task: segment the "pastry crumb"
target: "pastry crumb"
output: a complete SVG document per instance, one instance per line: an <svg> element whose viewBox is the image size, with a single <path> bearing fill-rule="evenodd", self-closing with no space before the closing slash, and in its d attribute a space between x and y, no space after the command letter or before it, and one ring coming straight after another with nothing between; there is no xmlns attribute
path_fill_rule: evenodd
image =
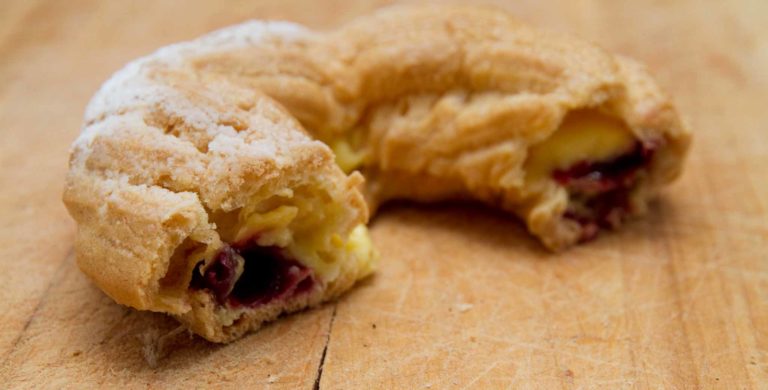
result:
<svg viewBox="0 0 768 390"><path fill-rule="evenodd" d="M463 313L468 311L472 309L474 305L469 303L458 303L460 304L456 304L455 307L458 312Z"/></svg>

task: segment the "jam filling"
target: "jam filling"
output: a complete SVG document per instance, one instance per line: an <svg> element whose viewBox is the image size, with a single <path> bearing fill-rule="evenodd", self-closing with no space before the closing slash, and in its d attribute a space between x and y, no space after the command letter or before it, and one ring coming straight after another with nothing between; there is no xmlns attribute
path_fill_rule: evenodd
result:
<svg viewBox="0 0 768 390"><path fill-rule="evenodd" d="M555 170L552 175L553 179L567 189L570 195L569 209L564 213L565 217L579 222L582 226L582 241L594 238L597 234L600 228L616 228L631 211L629 196L639 177L640 170L649 164L656 148L637 142L634 148L629 152L610 161L596 162L583 161L563 170Z"/></svg>
<svg viewBox="0 0 768 390"><path fill-rule="evenodd" d="M203 261L199 262L195 268L190 286L194 290L208 290L219 304L234 307L244 306L253 307L269 303L275 300L290 298L311 291L316 283L310 269L293 259L287 257L282 249L274 246L258 246L253 239L231 246L226 246L218 252L211 264L203 271ZM238 277L238 269L242 270Z"/></svg>

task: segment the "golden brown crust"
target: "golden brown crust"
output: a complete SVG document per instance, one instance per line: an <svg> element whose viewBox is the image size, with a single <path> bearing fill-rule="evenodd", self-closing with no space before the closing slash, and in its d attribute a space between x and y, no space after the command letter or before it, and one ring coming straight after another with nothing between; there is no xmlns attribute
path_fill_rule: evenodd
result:
<svg viewBox="0 0 768 390"><path fill-rule="evenodd" d="M366 199L371 208L388 199L405 198L427 201L455 198L477 199L519 215L546 246L556 250L576 243L580 236L578 224L563 217L569 197L555 182L534 187L527 185L524 165L529 148L554 134L568 112L589 107L622 119L639 140L663 145L634 201L641 212L648 196L679 175L690 137L670 102L643 68L632 60L613 56L586 42L526 27L499 10L477 7L391 7L329 33L314 33L292 24L251 22L216 32L191 42L174 45L128 65L101 88L87 109L83 135L74 143L64 200L79 226L77 252L79 267L116 301L138 308L173 313L197 333L216 341L228 341L280 314L315 304L343 292L366 273L348 265L336 279L306 297L248 314L235 328L223 329L214 317L215 304L186 291L187 277L177 281L167 275L169 267L188 274L194 264L169 264L180 244L216 249L222 242L213 216L239 209L256 197L295 187L319 177L332 203L344 206L346 231L368 218L358 175L346 176L333 161L333 151L314 138L330 143L354 134L363 134L357 146L367 154L361 168L367 179Z"/></svg>
<svg viewBox="0 0 768 390"><path fill-rule="evenodd" d="M254 52L223 52L195 60L199 68L234 77L271 95L293 113L317 138L327 141L356 130L366 134L367 161L361 168L367 177L370 208L391 198L403 198L430 201L451 198L474 198L513 212L525 220L530 231L548 247L558 251L580 240L580 226L562 217L569 199L564 190L554 185L534 190L526 186L523 166L530 146L542 141L557 130L567 112L590 107L622 119L640 141L663 144L648 180L637 193L647 194L637 201L636 209L641 212L647 197L678 175L690 141L689 133L671 104L642 66L631 60L611 55L591 44L576 39L529 28L500 11L474 7L408 6L390 8L285 50L270 51L265 61L246 61ZM287 84L296 88L279 88Z"/></svg>

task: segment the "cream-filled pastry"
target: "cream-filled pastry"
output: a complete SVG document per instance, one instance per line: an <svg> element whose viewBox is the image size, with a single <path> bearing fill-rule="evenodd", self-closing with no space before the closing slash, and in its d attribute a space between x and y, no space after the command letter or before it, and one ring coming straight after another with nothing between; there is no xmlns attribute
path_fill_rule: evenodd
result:
<svg viewBox="0 0 768 390"><path fill-rule="evenodd" d="M573 38L529 28L497 9L445 6L401 6L383 10L330 32L315 32L287 22L250 22L220 30L193 41L172 45L131 63L106 82L88 105L82 134L73 145L64 200L78 227L76 250L79 268L113 299L131 307L171 314L199 335L216 342L229 342L279 316L337 297L374 270L378 257L366 229L369 212L390 199L429 201L468 199L481 201L520 217L545 246L556 251L595 236L600 228L616 228L626 217L643 212L650 197L680 174L690 136L670 102L640 64Z"/></svg>

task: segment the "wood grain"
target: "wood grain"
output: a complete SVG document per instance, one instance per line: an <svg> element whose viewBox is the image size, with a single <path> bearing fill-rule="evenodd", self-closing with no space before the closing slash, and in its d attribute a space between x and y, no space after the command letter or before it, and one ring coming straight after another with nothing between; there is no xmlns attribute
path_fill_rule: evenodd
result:
<svg viewBox="0 0 768 390"><path fill-rule="evenodd" d="M576 34L647 63L690 119L696 132L692 155L683 179L660 198L647 217L595 242L558 255L546 254L518 223L491 210L464 205L420 206L402 204L387 206L373 222L373 236L383 255L381 272L334 304L286 318L236 343L220 347L183 334L170 336L155 367L145 362L143 349L176 328L175 322L161 315L133 311L115 304L87 282L74 264L71 251L74 227L60 201L69 143L76 136L85 104L100 83L124 63L155 48L249 18L289 19L317 28L330 28L387 2L335 0L326 4L297 1L150 1L4 1L0 6L0 283L0 380L3 387L259 387L282 388L764 388L768 382L768 244L768 129L768 3L761 1L704 2L689 0L666 2L535 0L495 2L536 25Z"/></svg>

